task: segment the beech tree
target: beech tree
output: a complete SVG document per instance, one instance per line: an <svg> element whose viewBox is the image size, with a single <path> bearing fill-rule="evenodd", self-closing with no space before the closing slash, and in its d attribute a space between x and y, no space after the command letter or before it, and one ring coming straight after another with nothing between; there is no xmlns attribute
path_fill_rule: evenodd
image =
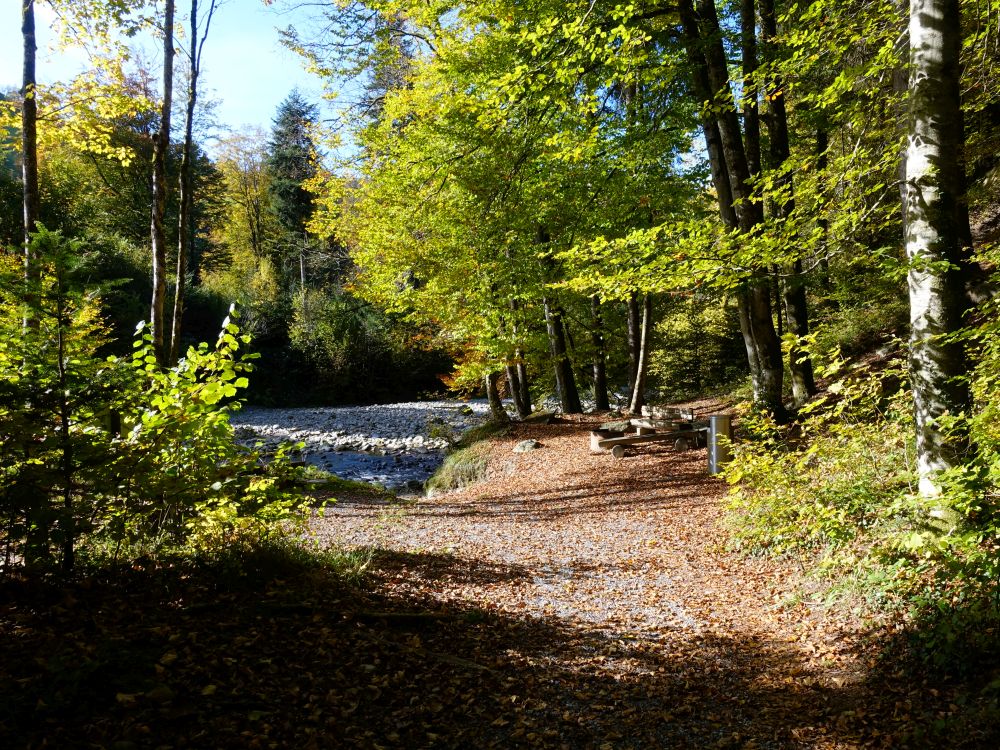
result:
<svg viewBox="0 0 1000 750"><path fill-rule="evenodd" d="M959 0L911 0L909 16L910 67L906 162L905 245L910 265L908 275L910 310L910 373L916 422L917 464L922 494L932 496L940 493L939 473L964 463L968 446L963 432L946 429L941 418L968 413L967 362L963 345L948 337L962 326L966 306L962 270L966 260L962 239L968 235L967 216L964 206L963 124L960 103L960 56L962 43Z"/></svg>
<svg viewBox="0 0 1000 750"><path fill-rule="evenodd" d="M698 0L697 14L690 0L681 0L680 11L689 58L694 69L695 90L707 111L703 115L703 127L723 223L729 231L751 236L763 221L762 205L753 193L749 182L760 167L759 121L755 105L745 112L746 139L741 131L735 103L729 80L728 66L714 0ZM740 323L749 363L755 402L771 413L779 422L786 418L782 397L783 367L781 348L773 323L770 289L764 269L758 267L739 285L738 296ZM755 66L750 38L743 34L743 53L745 72L752 73ZM750 3L748 22L753 25L753 4Z"/></svg>

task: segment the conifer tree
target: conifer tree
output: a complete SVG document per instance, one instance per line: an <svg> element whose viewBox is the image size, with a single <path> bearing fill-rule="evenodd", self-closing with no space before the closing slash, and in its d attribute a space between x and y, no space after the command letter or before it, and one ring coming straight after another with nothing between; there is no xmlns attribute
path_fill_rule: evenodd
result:
<svg viewBox="0 0 1000 750"><path fill-rule="evenodd" d="M270 175L269 190L276 215L283 228L293 237L300 238L305 235L307 223L313 213L313 197L302 185L316 174L315 146L310 133L310 128L317 118L316 106L307 102L297 90L293 90L280 105L274 121L269 146L267 165Z"/></svg>

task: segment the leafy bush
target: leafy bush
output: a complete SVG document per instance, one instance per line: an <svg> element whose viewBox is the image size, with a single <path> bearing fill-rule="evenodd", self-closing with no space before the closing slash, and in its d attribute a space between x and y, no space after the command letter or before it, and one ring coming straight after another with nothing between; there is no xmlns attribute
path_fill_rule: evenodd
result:
<svg viewBox="0 0 1000 750"><path fill-rule="evenodd" d="M190 348L177 366L165 370L156 363L150 336L141 325L131 357L104 357L98 354L108 337L100 316L99 292L81 285L81 246L57 233L42 230L31 241L39 276L26 281L17 258L5 257L0 280L0 509L5 520L2 535L7 567L17 562L46 565L60 555L63 567L72 568L78 542L116 550L177 546L252 528L266 529L298 515L303 499L286 489L287 458L280 452L264 476L257 476L259 456L236 445L228 419L229 403L247 385L250 366L240 351L249 341L228 318L214 348L204 344Z"/></svg>
<svg viewBox="0 0 1000 750"><path fill-rule="evenodd" d="M863 539L865 544L891 539L914 518L913 510L900 500L912 487L911 423L907 392L893 389L902 374L899 359L878 373L863 365L850 366L840 359L820 372L833 379L826 394L803 410L803 421L789 430L780 430L761 416L742 422L749 439L734 446L734 459L725 472L731 485L730 506L734 541L741 548L775 554L825 552L828 565L837 554Z"/></svg>
<svg viewBox="0 0 1000 750"><path fill-rule="evenodd" d="M906 299L897 292L890 299L870 298L860 305L855 300L847 301L836 307L824 310L819 321L814 326L814 340L813 349L819 357L833 357L838 351L850 356L858 356L889 343L897 336L905 336L909 323L909 309Z"/></svg>
<svg viewBox="0 0 1000 750"><path fill-rule="evenodd" d="M797 556L828 581L831 593L861 596L873 610L893 611L905 621L905 629L922 658L947 671L962 671L1000 654L994 635L1000 627L1000 435L997 425L1000 409L996 386L1000 373L1000 305L990 303L978 325L961 334L970 343L977 363L971 381L977 408L972 415L950 418L941 428L967 430L977 450L964 465L943 476L940 496L922 499L916 491L911 404L899 355L887 362L849 365L839 359L819 372L830 380L826 394L805 408L798 424L782 429L753 416L743 423L748 439L734 446L735 458L725 473L732 486L728 512L735 546L751 552Z"/></svg>

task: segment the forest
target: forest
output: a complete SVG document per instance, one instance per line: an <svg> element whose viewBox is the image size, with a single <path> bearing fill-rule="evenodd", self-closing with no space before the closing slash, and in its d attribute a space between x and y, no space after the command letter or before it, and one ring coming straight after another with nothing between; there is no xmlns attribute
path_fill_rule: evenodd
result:
<svg viewBox="0 0 1000 750"><path fill-rule="evenodd" d="M1000 740L1000 275L1000 3L995 0L569 0L261 0L275 11L275 33L323 88L324 103L291 88L266 129L221 130L205 87L202 57L232 0L21 0L22 86L0 92L0 745L12 747L995 747ZM249 445L233 422L244 408L333 409L443 399L484 399L485 423L461 435L433 419L420 429L449 446L442 468L416 496L349 481L302 461L302 443ZM736 426L722 478L708 477L698 452L645 443L613 457L589 451L586 434L669 405L731 415ZM67 81L39 79L36 18L51 18L59 49L85 51L90 67ZM136 40L153 40L153 61Z"/></svg>

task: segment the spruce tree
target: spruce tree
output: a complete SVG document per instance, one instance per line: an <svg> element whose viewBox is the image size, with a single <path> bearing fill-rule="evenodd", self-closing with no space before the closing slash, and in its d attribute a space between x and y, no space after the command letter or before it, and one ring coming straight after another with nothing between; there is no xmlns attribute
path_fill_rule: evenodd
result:
<svg viewBox="0 0 1000 750"><path fill-rule="evenodd" d="M313 197L302 185L317 173L314 158L315 148L309 129L318 116L316 106L307 102L297 90L293 90L280 105L274 121L270 140L267 167L270 174L269 192L278 220L293 241L305 236L307 224L313 212Z"/></svg>

